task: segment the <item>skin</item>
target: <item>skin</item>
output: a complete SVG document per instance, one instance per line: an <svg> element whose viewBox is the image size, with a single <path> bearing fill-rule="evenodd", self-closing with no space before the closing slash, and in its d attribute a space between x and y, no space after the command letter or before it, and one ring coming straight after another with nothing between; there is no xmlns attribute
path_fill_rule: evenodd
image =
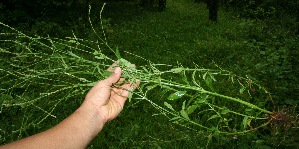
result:
<svg viewBox="0 0 299 149"><path fill-rule="evenodd" d="M57 125L50 129L32 136L22 139L0 147L0 149L16 149L20 148L25 149L41 149L39 148L48 149L79 149L86 148L90 142L94 139L103 128L104 125L109 121L114 119L121 112L129 94L129 90L135 89L138 86L139 82L133 84L129 82L116 87L113 85L125 80L121 76L121 69L117 66L113 71L110 77L104 80L100 81L94 86L90 90L87 94L84 101L80 107L72 114L64 120Z"/></svg>

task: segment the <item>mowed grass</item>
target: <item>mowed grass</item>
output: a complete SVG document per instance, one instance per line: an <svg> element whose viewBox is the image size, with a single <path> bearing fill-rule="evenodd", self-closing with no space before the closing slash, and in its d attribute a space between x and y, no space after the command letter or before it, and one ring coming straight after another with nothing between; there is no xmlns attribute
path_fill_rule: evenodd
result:
<svg viewBox="0 0 299 149"><path fill-rule="evenodd" d="M162 12L147 12L133 20L127 20L118 21L118 19L108 15L106 16L112 18L111 23L116 22L122 22L115 27L112 27L113 31L114 32L107 36L111 45L118 45L121 51L127 51L146 58L156 63L162 63L176 65L178 62L185 66L194 66L193 62L203 67L211 67L213 62L225 67L233 64L242 63L242 54L244 47L241 39L239 39L238 34L240 33L239 26L242 20L230 18L230 15L222 11L219 12L219 20L217 24L209 22L208 17L208 12L205 4L196 4L191 1L183 1L177 0L175 1L168 1L166 11ZM107 13L109 13L109 2L106 9ZM129 55L125 58L130 59L133 57ZM120 17L126 18L126 16L117 16ZM112 3L110 7L114 7Z"/></svg>
<svg viewBox="0 0 299 149"><path fill-rule="evenodd" d="M255 51L251 51L244 44L245 37L240 36L242 33L242 27L240 24L246 21L234 17L230 14L220 9L218 23L213 23L208 20L208 11L204 3L196 4L191 1L175 0L168 0L166 11L161 12L149 11L138 9L137 5L130 3L107 3L103 16L106 18L111 18L111 31L106 34L109 45L117 46L124 58L139 66L147 64L144 60L128 53L140 56L157 64L182 65L186 67L195 67L195 65L205 68L215 68L216 66L243 74L247 73L247 63L253 65L259 61L255 60ZM226 136L218 137L208 133L201 133L173 124L166 118L161 115L153 115L160 113L144 101L136 103L133 99L133 103L128 103L119 117L107 125L102 132L93 142L90 148L197 148L214 148L218 147L237 148L237 146L247 145L256 146L252 143L257 135L239 136L239 140L234 140L232 136ZM157 91L148 97L154 101L162 103L165 99L161 99L161 92ZM251 141L240 143L241 142L249 138L251 138ZM130 14L136 14L133 16L127 16Z"/></svg>

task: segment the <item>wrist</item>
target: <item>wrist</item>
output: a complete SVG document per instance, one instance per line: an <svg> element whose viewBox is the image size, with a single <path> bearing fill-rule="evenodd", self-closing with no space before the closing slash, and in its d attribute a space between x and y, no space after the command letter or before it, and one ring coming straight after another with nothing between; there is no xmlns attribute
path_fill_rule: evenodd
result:
<svg viewBox="0 0 299 149"><path fill-rule="evenodd" d="M76 111L75 113L77 113L82 116L82 120L86 121L89 126L87 127L89 128L91 133L96 136L102 129L104 125L107 122L101 116L98 111L95 107L91 102L84 102Z"/></svg>

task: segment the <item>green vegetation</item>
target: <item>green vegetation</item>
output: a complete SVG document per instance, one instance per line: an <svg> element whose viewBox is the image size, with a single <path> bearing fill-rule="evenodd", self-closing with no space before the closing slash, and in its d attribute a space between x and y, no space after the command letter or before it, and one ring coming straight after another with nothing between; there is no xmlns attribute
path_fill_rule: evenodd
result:
<svg viewBox="0 0 299 149"><path fill-rule="evenodd" d="M247 13L239 13L220 8L217 23L208 22L208 11L203 3L179 0L168 0L166 11L160 12L152 11L139 7L137 2L110 2L102 9L103 4L93 4L89 17L70 10L68 14L72 14L71 21L56 17L40 18L36 21L21 22L17 25L12 25L10 20L6 20L7 25L1 23L0 46L0 78L1 82L0 91L0 144L6 143L46 130L59 122L71 113L80 105L86 93L95 82L107 76L106 68L117 60L124 71L123 76L129 79L140 79L142 83L127 103L125 108L118 118L107 125L101 133L88 148L232 148L276 148L299 147L298 126L298 58L299 38L295 31L296 20L286 14L287 17L275 16L275 11L261 4L255 9L256 4L249 3L243 6ZM131 66L136 63L136 68Z"/></svg>

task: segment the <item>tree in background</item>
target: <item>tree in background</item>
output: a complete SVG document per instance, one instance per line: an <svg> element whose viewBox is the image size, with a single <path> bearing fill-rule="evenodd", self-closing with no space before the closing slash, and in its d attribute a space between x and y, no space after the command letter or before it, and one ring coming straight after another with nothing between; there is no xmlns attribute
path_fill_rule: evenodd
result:
<svg viewBox="0 0 299 149"><path fill-rule="evenodd" d="M217 22L218 5L218 0L208 0L207 2L207 6L209 10L209 20L213 22Z"/></svg>
<svg viewBox="0 0 299 149"><path fill-rule="evenodd" d="M143 7L154 8L158 8L158 11L164 11L166 7L166 0L141 0L141 4Z"/></svg>
<svg viewBox="0 0 299 149"><path fill-rule="evenodd" d="M298 35L299 33L299 0L245 0L241 1L239 0L225 0L225 6L230 9L237 13L238 13L238 15L245 18L261 20L266 20L264 19L273 20L281 20L279 24L277 25L281 25L284 24L288 26L290 26L291 32ZM272 25L276 25L271 23L270 23Z"/></svg>
<svg viewBox="0 0 299 149"><path fill-rule="evenodd" d="M165 10L166 6L166 0L159 0L159 11L161 11Z"/></svg>
<svg viewBox="0 0 299 149"><path fill-rule="evenodd" d="M7 24L14 25L21 23L25 23L29 25L29 26L33 25L37 21L41 21L41 20L45 21L50 20L53 22L66 23L67 21L70 22L79 18L86 18L88 11L88 5L94 1L92 0L0 0L1 21ZM66 18L58 17L58 16L63 16Z"/></svg>
<svg viewBox="0 0 299 149"><path fill-rule="evenodd" d="M209 11L209 20L216 23L217 21L218 7L219 3L218 5L218 0L194 0L194 3L200 3L201 1L206 3L207 4L207 8ZM223 0L221 0L221 3L225 1Z"/></svg>

